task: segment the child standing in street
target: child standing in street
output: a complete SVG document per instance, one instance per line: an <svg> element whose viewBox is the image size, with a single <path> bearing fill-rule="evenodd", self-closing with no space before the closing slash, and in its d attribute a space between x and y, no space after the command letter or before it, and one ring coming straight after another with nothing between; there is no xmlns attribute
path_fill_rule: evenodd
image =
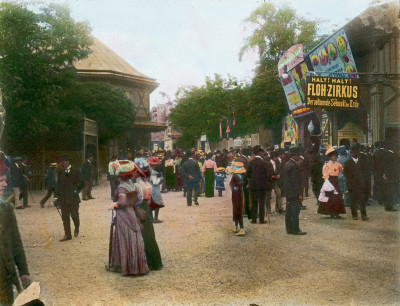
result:
<svg viewBox="0 0 400 306"><path fill-rule="evenodd" d="M230 183L230 187L232 191L232 198L233 216L233 220L235 223L233 230L236 236L244 236L245 234L243 223L242 212L243 203L242 200L242 195L243 175L246 171L242 162L233 162L231 167L232 177ZM238 226L240 226L240 230L238 232Z"/></svg>
<svg viewBox="0 0 400 306"><path fill-rule="evenodd" d="M225 168L223 167L219 167L218 169L217 167L217 171L215 174L216 187L215 187L218 192L218 196L221 197L222 197L222 191L225 190L225 186L224 184L226 176Z"/></svg>

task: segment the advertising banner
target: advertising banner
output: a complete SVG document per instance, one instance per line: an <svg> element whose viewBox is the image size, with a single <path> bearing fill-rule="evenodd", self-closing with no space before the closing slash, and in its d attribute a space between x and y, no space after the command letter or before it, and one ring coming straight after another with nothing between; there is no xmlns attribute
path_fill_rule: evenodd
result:
<svg viewBox="0 0 400 306"><path fill-rule="evenodd" d="M295 144L298 140L298 127L294 119L293 115L289 115L285 117L284 122L282 133L282 138L283 142Z"/></svg>
<svg viewBox="0 0 400 306"><path fill-rule="evenodd" d="M359 108L360 91L359 84L359 80L355 79L332 77L307 76L306 89L306 105L310 108L315 108L337 110L345 110L343 109L356 110Z"/></svg>
<svg viewBox="0 0 400 306"><path fill-rule="evenodd" d="M294 46L287 50L278 63L278 71L285 94L289 108L294 117L300 117L308 114L312 112L312 109L306 107L305 102L306 76L308 69L304 59L303 46L299 44ZM287 75L283 75L284 68L286 65Z"/></svg>
<svg viewBox="0 0 400 306"><path fill-rule="evenodd" d="M358 78L358 74L351 74L351 72L357 72L355 61L344 29L341 29L309 53L308 56L315 72L321 76L328 76L330 75L338 77L354 78ZM344 74L336 74L341 72L348 72Z"/></svg>

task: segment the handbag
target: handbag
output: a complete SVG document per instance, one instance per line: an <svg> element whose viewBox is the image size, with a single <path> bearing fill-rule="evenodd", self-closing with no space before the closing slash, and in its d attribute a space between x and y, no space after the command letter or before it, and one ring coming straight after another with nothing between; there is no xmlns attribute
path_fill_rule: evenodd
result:
<svg viewBox="0 0 400 306"><path fill-rule="evenodd" d="M137 218L138 218L141 223L144 223L146 221L147 215L146 211L140 207L138 206L134 206L135 213Z"/></svg>

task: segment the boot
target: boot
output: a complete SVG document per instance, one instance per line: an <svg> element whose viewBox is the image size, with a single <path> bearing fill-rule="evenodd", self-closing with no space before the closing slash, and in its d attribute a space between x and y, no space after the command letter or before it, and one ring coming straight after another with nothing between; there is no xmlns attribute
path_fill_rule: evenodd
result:
<svg viewBox="0 0 400 306"><path fill-rule="evenodd" d="M245 232L243 228L241 228L239 232L234 235L239 236L244 236L245 234Z"/></svg>
<svg viewBox="0 0 400 306"><path fill-rule="evenodd" d="M66 235L61 239L58 241L62 242L67 241L72 239L72 237L67 235Z"/></svg>
<svg viewBox="0 0 400 306"><path fill-rule="evenodd" d="M238 231L236 224L233 228L233 232L235 233L239 232Z"/></svg>

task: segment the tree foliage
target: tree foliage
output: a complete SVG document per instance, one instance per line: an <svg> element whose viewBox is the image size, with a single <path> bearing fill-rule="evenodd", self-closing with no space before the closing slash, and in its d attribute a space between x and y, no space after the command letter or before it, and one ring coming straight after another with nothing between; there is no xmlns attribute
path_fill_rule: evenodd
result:
<svg viewBox="0 0 400 306"><path fill-rule="evenodd" d="M81 143L84 116L97 121L99 128L99 144L104 143L111 138L119 136L133 126L134 118L133 106L124 93L105 84L81 83L77 80L77 75L72 63L89 56L92 40L88 24L74 21L70 16L69 10L62 6L52 5L41 9L39 13L34 13L23 6L7 3L0 3L0 78L3 95L3 101L6 111L6 122L3 143L8 152L13 153L41 148L78 149Z"/></svg>
<svg viewBox="0 0 400 306"><path fill-rule="evenodd" d="M0 8L0 74L4 103L6 110L19 107L27 104L44 108L57 102L62 90L73 82L76 75L73 65L74 61L85 58L89 55L92 41L89 25L82 22L75 22L69 15L69 10L61 6L52 5L47 8L43 8L40 13L35 13L22 6L8 3L1 3Z"/></svg>
<svg viewBox="0 0 400 306"><path fill-rule="evenodd" d="M171 111L169 118L173 127L181 131L182 136L178 145L189 146L193 146L196 139L200 138L201 134L206 134L209 141L215 142L219 140L220 134L220 123L223 128L224 136L227 123L230 125L231 133L236 133L236 136L243 134L246 128L243 113L240 111L243 104L244 92L241 85L231 79L225 80L218 75L214 75L214 79L206 78L205 85L198 87L181 88L177 95L177 104ZM232 126L235 119L236 126Z"/></svg>
<svg viewBox="0 0 400 306"><path fill-rule="evenodd" d="M302 43L306 49L310 48L315 42L317 30L317 23L297 16L294 9L287 7L277 9L273 4L264 2L245 19L246 24L248 24L253 31L251 35L245 39L244 44L239 53L240 60L246 51L253 50L257 50L259 55L260 60L266 58L272 59L277 62L284 52L295 44Z"/></svg>
<svg viewBox="0 0 400 306"><path fill-rule="evenodd" d="M277 62L284 52L294 44L301 43L307 48L315 44L317 27L316 22L306 20L297 16L292 8L282 8L278 9L270 3L263 3L244 20L253 28L253 33L246 39L239 54L240 58L249 50L258 49L259 59L254 76L250 84L239 84L231 79L223 80L220 76L216 75L214 80L207 78L204 86L186 88L181 90L177 97L177 104L170 114L169 118L174 127L182 132L182 142L193 142L203 134L207 134L209 141L217 141L219 137L219 124L222 123L224 137L225 136L226 120L228 119L232 136L242 136L258 131L261 126L271 129L274 133L278 142L280 135L282 119L287 112L286 100L277 75ZM237 126L231 125L234 117Z"/></svg>

